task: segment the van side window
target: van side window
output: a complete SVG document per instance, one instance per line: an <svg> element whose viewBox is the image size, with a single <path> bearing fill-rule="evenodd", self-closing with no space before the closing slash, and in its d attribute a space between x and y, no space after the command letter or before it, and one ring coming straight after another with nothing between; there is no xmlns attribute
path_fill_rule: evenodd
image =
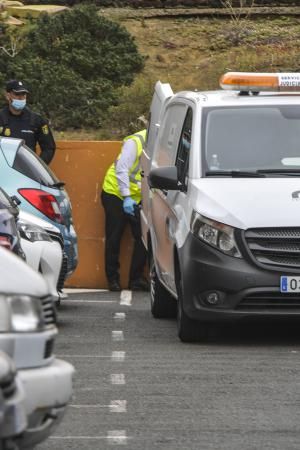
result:
<svg viewBox="0 0 300 450"><path fill-rule="evenodd" d="M185 104L176 103L169 106L167 109L164 120L161 125L159 135L158 144L154 150L153 161L158 167L163 166L170 166L175 164L176 156L182 130L183 125L186 115L187 108Z"/></svg>
<svg viewBox="0 0 300 450"><path fill-rule="evenodd" d="M185 120L183 126L179 143L176 161L176 165L178 170L178 178L183 186L185 192L187 189L187 181L189 165L190 152L192 131L192 126L193 112L190 107L187 112Z"/></svg>

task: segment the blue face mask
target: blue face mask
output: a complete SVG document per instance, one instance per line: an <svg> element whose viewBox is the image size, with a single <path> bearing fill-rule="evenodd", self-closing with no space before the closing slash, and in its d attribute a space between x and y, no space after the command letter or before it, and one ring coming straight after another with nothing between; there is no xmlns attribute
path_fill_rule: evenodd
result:
<svg viewBox="0 0 300 450"><path fill-rule="evenodd" d="M16 110L23 110L26 105L26 100L24 99L13 99L11 103L11 106Z"/></svg>

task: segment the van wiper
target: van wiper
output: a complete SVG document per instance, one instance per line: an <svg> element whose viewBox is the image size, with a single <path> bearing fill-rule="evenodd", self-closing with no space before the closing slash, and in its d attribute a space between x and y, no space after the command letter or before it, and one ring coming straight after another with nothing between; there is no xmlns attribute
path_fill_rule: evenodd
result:
<svg viewBox="0 0 300 450"><path fill-rule="evenodd" d="M60 181L55 183L54 183L50 185L49 186L49 187L60 188L65 186L65 182Z"/></svg>
<svg viewBox="0 0 300 450"><path fill-rule="evenodd" d="M300 174L300 169L260 169L256 171L262 174L281 174L289 176L299 176Z"/></svg>
<svg viewBox="0 0 300 450"><path fill-rule="evenodd" d="M244 171L234 170L230 171L214 170L215 171L210 171L206 172L206 176L225 176L241 178L261 177L265 177L264 173L260 173L259 171Z"/></svg>

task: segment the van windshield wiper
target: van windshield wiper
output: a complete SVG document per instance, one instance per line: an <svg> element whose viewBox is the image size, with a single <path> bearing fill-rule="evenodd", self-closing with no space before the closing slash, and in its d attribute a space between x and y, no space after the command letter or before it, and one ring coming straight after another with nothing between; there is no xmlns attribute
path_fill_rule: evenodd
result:
<svg viewBox="0 0 300 450"><path fill-rule="evenodd" d="M300 176L300 169L260 169L256 171L260 173L261 174L280 174L290 176Z"/></svg>
<svg viewBox="0 0 300 450"><path fill-rule="evenodd" d="M235 170L229 171L216 170L212 171L208 171L206 172L206 176L224 176L242 178L261 177L265 177L264 173L262 173L258 171L243 171Z"/></svg>

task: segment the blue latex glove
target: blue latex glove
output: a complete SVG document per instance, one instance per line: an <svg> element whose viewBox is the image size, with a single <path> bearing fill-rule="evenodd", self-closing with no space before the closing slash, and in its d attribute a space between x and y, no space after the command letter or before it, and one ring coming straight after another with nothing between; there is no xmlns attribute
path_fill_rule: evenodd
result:
<svg viewBox="0 0 300 450"><path fill-rule="evenodd" d="M125 197L124 201L123 202L123 209L126 214L135 215L134 210L134 206L138 204L130 197Z"/></svg>

